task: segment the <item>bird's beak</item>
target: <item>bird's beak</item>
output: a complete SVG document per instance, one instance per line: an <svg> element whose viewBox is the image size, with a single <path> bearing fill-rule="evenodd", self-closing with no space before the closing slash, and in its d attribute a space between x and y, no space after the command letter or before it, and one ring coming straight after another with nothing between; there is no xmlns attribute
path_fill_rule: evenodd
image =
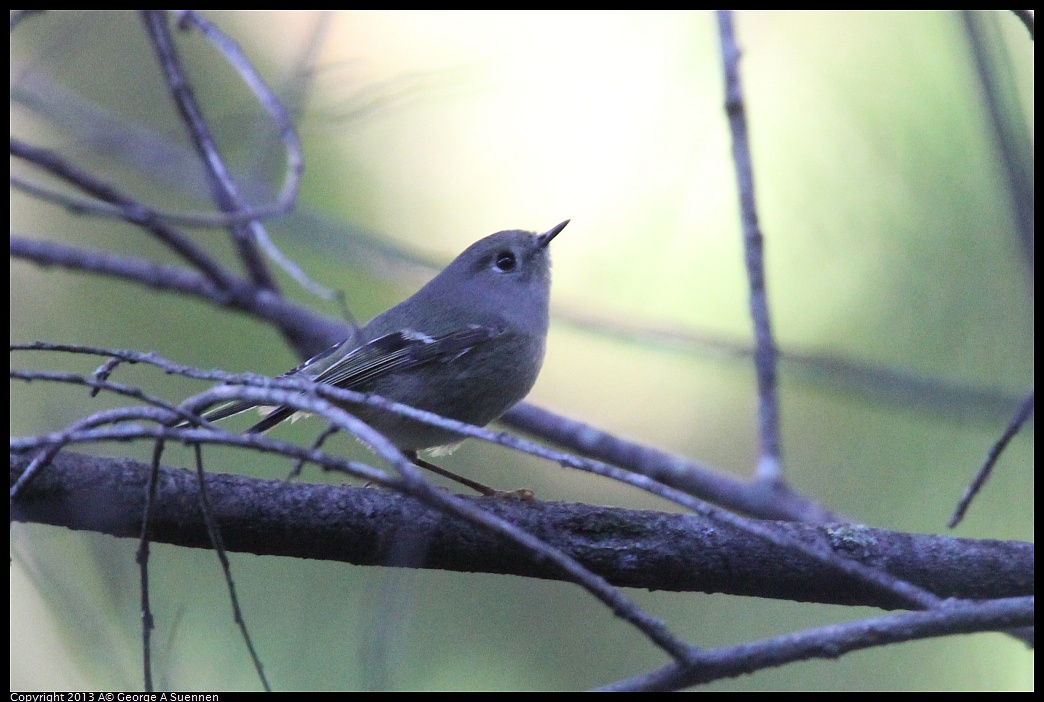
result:
<svg viewBox="0 0 1044 702"><path fill-rule="evenodd" d="M569 224L571 220L565 220L548 231L538 237L538 248L546 247L554 237L558 234Z"/></svg>

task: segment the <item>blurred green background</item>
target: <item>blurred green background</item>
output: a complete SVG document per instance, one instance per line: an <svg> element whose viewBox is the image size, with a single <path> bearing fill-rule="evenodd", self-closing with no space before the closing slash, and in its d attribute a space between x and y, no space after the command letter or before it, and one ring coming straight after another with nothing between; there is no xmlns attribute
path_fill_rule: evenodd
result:
<svg viewBox="0 0 1044 702"><path fill-rule="evenodd" d="M731 351L750 346L750 324L715 17L705 12L343 12L250 13L212 14L298 113L308 166L297 212L268 227L277 243L318 281L345 291L353 314L362 321L411 294L423 279L381 241L441 265L482 236L504 228L542 229L573 219L554 247L553 323L544 371L529 400L620 434L748 477L757 454L752 364ZM960 13L745 13L736 18L775 333L784 353L781 382L784 459L795 487L857 521L897 530L942 533L958 497L1033 382L1032 246L1018 228L1008 173L1021 168L1032 193L1033 47L1023 27L1008 13L974 15L988 64L1004 78L1000 104L1015 132L1018 164L1004 163ZM660 652L573 585L504 577L387 569L231 554L236 582L256 644L275 689L566 689L596 686L666 663ZM12 35L12 133L55 150L153 204L184 210L209 207L159 73L135 14L69 11L30 19ZM132 689L141 687L136 543L37 525L11 526L11 689ZM299 362L273 331L242 317L138 286L11 261L11 342L43 340L152 351L179 363L275 375ZM1033 653L1003 635L986 634L913 643L787 667L708 686L712 689L1032 689ZM234 624L214 554L159 545L153 551L157 685L172 689L254 689L258 684ZM627 592L696 646L713 647L871 615L875 611L707 595ZM178 37L199 95L238 174L255 193L278 181L280 146L221 58L194 33ZM662 503L606 481L470 441L444 465L501 488L531 487L540 498L667 509ZM1009 448L957 536L1033 540L1032 425ZM118 223L75 217L11 191L11 233L177 262L144 234ZM41 433L122 401L64 387L11 383L11 436ZM142 368L122 367L114 378L177 400L204 387ZM282 462L208 450L211 468L282 478L290 468ZM93 371L97 359L18 353L11 366ZM278 436L310 442L319 424L301 421ZM201 231L198 240L231 256L222 231ZM146 457L147 446L101 446L100 453ZM336 315L283 277L287 294ZM319 33L316 70L298 70ZM628 334L638 326L668 329L671 337ZM189 465L187 452L170 451L166 463ZM42 178L13 160L12 174ZM366 457L350 439L333 446ZM333 480L312 470L303 480Z"/></svg>

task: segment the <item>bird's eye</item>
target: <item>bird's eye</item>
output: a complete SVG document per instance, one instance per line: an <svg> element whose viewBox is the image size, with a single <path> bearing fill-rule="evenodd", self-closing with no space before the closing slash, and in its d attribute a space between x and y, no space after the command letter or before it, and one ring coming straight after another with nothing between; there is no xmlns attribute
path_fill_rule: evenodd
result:
<svg viewBox="0 0 1044 702"><path fill-rule="evenodd" d="M506 250L497 254L494 264L494 268L500 272L511 272L517 267L517 260L515 255L512 251Z"/></svg>

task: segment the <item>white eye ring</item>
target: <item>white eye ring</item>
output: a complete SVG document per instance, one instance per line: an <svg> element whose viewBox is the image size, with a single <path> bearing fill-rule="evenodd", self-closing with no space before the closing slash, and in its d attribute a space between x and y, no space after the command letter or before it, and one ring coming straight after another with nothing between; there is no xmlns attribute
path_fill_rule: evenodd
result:
<svg viewBox="0 0 1044 702"><path fill-rule="evenodd" d="M493 267L497 272L507 273L513 271L517 266L517 258L514 252L509 250L505 250L496 255Z"/></svg>

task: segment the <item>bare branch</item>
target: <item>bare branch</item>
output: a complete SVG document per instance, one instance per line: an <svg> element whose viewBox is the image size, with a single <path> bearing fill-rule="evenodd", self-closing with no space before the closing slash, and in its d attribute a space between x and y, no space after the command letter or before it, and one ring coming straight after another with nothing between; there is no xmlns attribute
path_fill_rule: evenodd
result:
<svg viewBox="0 0 1044 702"><path fill-rule="evenodd" d="M314 450L309 451L254 435L234 435L220 430L196 429L145 428L126 424L109 429L93 429L106 424L125 423L141 416L163 424L179 418L172 413L157 415L153 407L103 411L77 422L67 430L26 442L12 441L12 446L22 454L32 450L41 450L13 483L10 502L21 504L40 477L50 474L57 452L63 447L75 443L152 437L157 440L157 452L165 439L174 437L195 442L210 442L278 451L299 459L304 458L401 490L425 504L448 514L455 514L480 527L507 538L585 589L609 607L613 613L637 627L655 644L677 659L684 660L690 655L690 647L668 631L662 623L646 614L601 578L589 572L572 558L517 527L436 488L421 477L419 470L389 440L361 421L325 400L295 392L244 387L222 386L189 399L182 406L196 413L213 403L236 397L258 402L292 406L298 409L319 413L339 428L355 435L369 445L381 459L393 466L400 475L398 480L389 479L385 474L355 462L343 461ZM144 525L140 534L139 562L141 566L143 587L147 584L148 540ZM155 462L146 475L147 510L152 509L158 466ZM143 592L143 632L147 660L150 616L146 596ZM246 379L265 384L286 385L285 379ZM291 386L327 391L322 385L293 382ZM350 393L340 396L368 402L377 398ZM142 518L142 524L150 524L147 512ZM105 385L103 381L92 379L88 383Z"/></svg>
<svg viewBox="0 0 1044 702"><path fill-rule="evenodd" d="M200 492L200 511L213 549L220 562L231 604L235 621L238 626L261 682L264 689L271 693L272 689L263 670L263 666L248 629L236 591L229 561L221 532L215 520L212 501L207 488L206 474L203 466L202 447L198 444L193 446L197 481Z"/></svg>
<svg viewBox="0 0 1044 702"><path fill-rule="evenodd" d="M211 257L209 253L197 245L185 234L161 221L157 214L109 184L102 181L90 173L73 165L52 151L33 146L11 136L10 141L10 153L45 170L80 190L104 202L119 206L124 220L137 225L152 233L170 249L204 273L214 284L223 289L231 289L235 278Z"/></svg>
<svg viewBox="0 0 1044 702"><path fill-rule="evenodd" d="M772 333L764 270L763 237L758 222L753 171L739 69L740 51L735 39L731 11L720 9L717 13L721 40L725 80L725 107L732 136L732 150L738 186L749 289L749 301L755 340L755 365L759 398L758 421L760 441L760 454L757 469L757 477L768 482L779 482L783 480L782 469L779 409L776 373L777 352Z"/></svg>
<svg viewBox="0 0 1044 702"><path fill-rule="evenodd" d="M896 600L807 557L765 547L764 541L714 520L698 516L550 502L531 502L462 497L459 501L488 512L558 549L615 586L675 591L721 592L729 594L887 608L901 606ZM525 548L407 496L386 490L301 483L208 473L205 484L228 551L340 561L363 565L387 564L395 533L424 538L428 545L416 563L397 563L409 567L508 574L562 580L564 575L550 563L529 557ZM897 533L859 526L768 523L782 534L898 575L945 598L983 599L1032 595L1034 550L1032 544ZM64 451L11 509L14 520L46 523L128 537L138 536L148 465L127 459L95 457ZM151 539L194 548L211 548L199 501L199 483L192 473L181 469L161 468L159 497L151 516ZM11 453L12 481L29 463L25 454ZM202 436L202 430L193 430L180 436Z"/></svg>
<svg viewBox="0 0 1044 702"><path fill-rule="evenodd" d="M235 279L231 280L229 289L216 287L210 279L190 269L156 263L150 260L111 252L44 241L10 235L10 255L45 266L61 266L68 269L133 281L155 289L175 291L209 301L217 306L248 313L271 323L298 346L313 354L345 338L350 331L342 322L334 320L284 298Z"/></svg>
<svg viewBox="0 0 1044 702"><path fill-rule="evenodd" d="M610 465L562 453L504 434L469 425L378 397L290 377L270 379L254 376L230 376L226 374L183 369L152 354L50 345L51 350L66 350L132 359L195 377L224 378L226 383L244 384L252 387L219 386L186 400L178 409L179 414L154 420L166 424L180 419L185 411L197 416L215 403L231 400L246 400L256 405L288 405L297 410L320 415L364 441L406 478L408 483L419 481L415 467L379 433L331 403L345 406L364 405L387 410L464 435L490 441L571 467L615 479L669 500L722 524L727 524L788 551L809 557L897 598L910 607L932 607L938 605L939 599L931 593L849 559L840 558L830 550L792 538L757 521L745 519L645 477L632 474ZM98 424L98 420L87 417L68 431L41 437L11 441L12 451L43 450L49 462L56 448L85 438L76 436L80 429ZM221 431L217 439L228 444L236 439ZM33 372L13 373L12 377L32 378ZM89 384L96 385L101 381L92 379Z"/></svg>
<svg viewBox="0 0 1044 702"><path fill-rule="evenodd" d="M190 83L182 65L167 24L167 13L163 10L141 10L142 18L183 121L199 154L212 186L212 195L219 209L227 213L240 211L247 205L230 172L219 153L216 142L196 100ZM230 228L241 259L252 281L262 289L278 292L278 286L268 270L254 243L252 230L261 229L256 219L243 224L234 224Z"/></svg>
<svg viewBox="0 0 1044 702"><path fill-rule="evenodd" d="M304 168L302 147L291 117L282 103L256 70L235 41L198 12L186 10L177 12L180 27L194 26L223 54L228 62L233 66L245 85L254 93L263 109L267 112L285 149L286 159L286 170L280 192L275 203L267 208L259 208L252 211L244 211L241 216L248 215L250 219L260 219L270 215L288 212L295 207Z"/></svg>
<svg viewBox="0 0 1044 702"><path fill-rule="evenodd" d="M607 686L604 691L659 691L673 690L782 665L799 660L820 659L835 659L848 652L899 642L964 633L1002 630L1017 627L1034 626L1034 596L1027 596L986 602L956 603L944 608L927 612L893 614L877 618L817 628L731 647L701 651L689 665L672 664L660 670Z"/></svg>
<svg viewBox="0 0 1044 702"><path fill-rule="evenodd" d="M528 403L520 403L502 417L501 421L516 429L550 441L586 456L620 467L682 491L692 496L740 513L767 519L798 520L808 522L832 522L845 521L844 517L827 509L817 502L792 490L784 483L770 485L761 481L747 482L684 457L622 438L580 421L557 414Z"/></svg>
<svg viewBox="0 0 1044 702"><path fill-rule="evenodd" d="M1034 410L1034 392L1031 392L998 440L990 447L985 461L962 497L948 525L951 529L959 524L971 502L989 477L995 464L1009 442L1019 431L1032 414Z"/></svg>

